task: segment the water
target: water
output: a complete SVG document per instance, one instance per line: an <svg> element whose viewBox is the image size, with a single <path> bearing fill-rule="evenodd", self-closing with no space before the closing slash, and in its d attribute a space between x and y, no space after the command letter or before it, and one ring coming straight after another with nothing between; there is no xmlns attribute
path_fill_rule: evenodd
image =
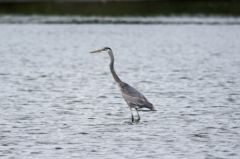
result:
<svg viewBox="0 0 240 159"><path fill-rule="evenodd" d="M239 49L240 25L113 25L80 25L68 24L64 25L52 24L0 24L0 89L0 158L22 159L39 158L51 159L94 158L139 158L204 159L225 158L238 159L240 155L240 59ZM141 122L137 124L130 124L130 112L110 74L108 66L109 58L107 54L89 54L89 51L103 47L108 46L112 48L115 54L116 62L116 71L123 80L140 90L155 106L158 111L154 112L140 112Z"/></svg>

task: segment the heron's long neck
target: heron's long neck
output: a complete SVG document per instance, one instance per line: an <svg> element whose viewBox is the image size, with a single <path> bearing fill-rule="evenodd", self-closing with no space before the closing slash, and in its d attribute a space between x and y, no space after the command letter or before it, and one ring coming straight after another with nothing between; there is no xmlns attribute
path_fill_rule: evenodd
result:
<svg viewBox="0 0 240 159"><path fill-rule="evenodd" d="M108 52L109 55L111 60L109 67L110 65L110 68L112 75L114 79L117 83L122 83L122 82L116 73L114 69L114 57L112 51L111 50L109 51Z"/></svg>

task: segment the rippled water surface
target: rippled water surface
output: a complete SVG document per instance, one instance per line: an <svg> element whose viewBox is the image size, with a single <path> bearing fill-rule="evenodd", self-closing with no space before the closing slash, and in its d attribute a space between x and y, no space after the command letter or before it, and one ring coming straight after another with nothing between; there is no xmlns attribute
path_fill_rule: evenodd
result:
<svg viewBox="0 0 240 159"><path fill-rule="evenodd" d="M0 136L0 158L22 159L39 158L49 159L96 158L159 158L184 159L188 158L199 159L228 158L239 159L240 155L240 34L240 25L100 25L93 25L21 24L0 24L0 31ZM141 120L139 124L131 124L129 109L122 98L118 88L113 80L108 68L109 58L107 54L88 54L91 50L103 47L108 46L112 48L115 54L116 62L116 70L122 80L137 88L153 103L158 111L154 112L140 112Z"/></svg>

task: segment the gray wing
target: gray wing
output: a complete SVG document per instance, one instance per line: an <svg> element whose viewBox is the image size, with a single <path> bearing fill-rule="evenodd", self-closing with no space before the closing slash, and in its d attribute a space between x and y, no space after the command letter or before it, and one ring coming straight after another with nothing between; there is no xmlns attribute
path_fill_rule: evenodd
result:
<svg viewBox="0 0 240 159"><path fill-rule="evenodd" d="M143 107L150 109L150 110L154 110L154 107L153 106L141 93L131 86L125 83L122 83L120 86L122 93L123 97L127 103L130 107L139 108L145 108Z"/></svg>

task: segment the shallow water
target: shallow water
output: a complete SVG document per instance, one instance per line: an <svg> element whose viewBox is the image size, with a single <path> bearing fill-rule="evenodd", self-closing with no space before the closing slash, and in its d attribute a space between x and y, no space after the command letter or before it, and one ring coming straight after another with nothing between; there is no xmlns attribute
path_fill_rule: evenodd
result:
<svg viewBox="0 0 240 159"><path fill-rule="evenodd" d="M179 159L191 158L195 159L208 158L229 158L238 159L240 155L240 44L240 25L99 25L69 25L0 24L0 89L0 158L35 158L58 159L87 158L168 158ZM112 48L115 54L116 62L116 70L122 80L137 88L153 103L158 111L154 112L140 112L141 122L137 124L130 124L130 112L110 74L108 66L109 58L107 54L88 54L91 50L103 47L108 46Z"/></svg>

